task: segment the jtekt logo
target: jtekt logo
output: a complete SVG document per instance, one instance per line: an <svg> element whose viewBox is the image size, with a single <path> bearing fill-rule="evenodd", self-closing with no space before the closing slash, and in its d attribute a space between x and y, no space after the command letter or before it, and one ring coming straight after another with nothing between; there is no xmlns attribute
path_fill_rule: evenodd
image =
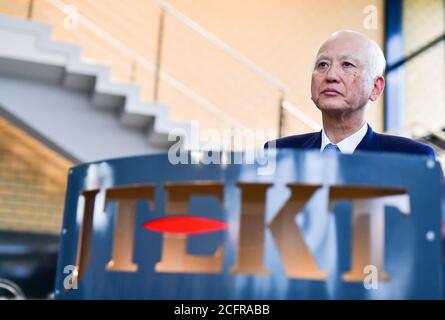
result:
<svg viewBox="0 0 445 320"><path fill-rule="evenodd" d="M287 200L274 216L269 224L265 224L265 212L268 190L274 185L270 183L248 183L240 182L236 184L240 191L240 210L238 246L236 264L228 271L232 274L266 275L270 273L264 262L265 229L269 228L278 251L285 271L289 278L314 279L325 279L326 275L317 266L312 255L305 242L295 218L311 198L323 186L293 183L287 184L290 194ZM165 191L165 217L148 221L143 225L147 230L163 233L161 257L154 267L155 272L171 273L222 273L224 245L219 245L211 256L195 256L187 253L187 239L190 234L219 231L227 229L227 223L238 223L238 221L223 221L189 215L189 201L192 196L213 196L219 200L221 206L224 202L224 186L223 182L207 181L195 181L187 183L165 183L163 187ZM321 214L330 214L330 208L339 200L350 200L353 205L352 220L353 236L351 270L343 274L344 281L363 281L366 275L362 272L367 265L374 265L379 271L378 276L379 280L389 280L384 270L384 218L385 206L397 207L402 214L409 215L409 199L404 189L368 186L330 186L328 206ZM147 200L151 211L155 209L155 200L156 186L152 184L123 186L106 189L105 204L116 202L118 207L115 217L115 227L111 260L106 265L107 271L124 272L137 272L138 266L133 261L135 221L137 200ZM76 267L80 279L85 272L91 251L94 206L96 196L100 190L81 191L81 196L85 198L85 203L77 250Z"/></svg>

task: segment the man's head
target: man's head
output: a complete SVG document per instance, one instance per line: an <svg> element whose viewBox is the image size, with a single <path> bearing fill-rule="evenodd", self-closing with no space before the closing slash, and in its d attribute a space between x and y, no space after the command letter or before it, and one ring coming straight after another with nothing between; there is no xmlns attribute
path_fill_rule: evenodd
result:
<svg viewBox="0 0 445 320"><path fill-rule="evenodd" d="M329 39L323 43L318 52L312 76L311 89L311 98L319 109L324 113L348 113L356 111L362 112L369 101L375 101L383 91L385 82L383 77L383 73L385 68L385 58L379 46L372 40L360 33L352 31L340 31L331 35Z"/></svg>

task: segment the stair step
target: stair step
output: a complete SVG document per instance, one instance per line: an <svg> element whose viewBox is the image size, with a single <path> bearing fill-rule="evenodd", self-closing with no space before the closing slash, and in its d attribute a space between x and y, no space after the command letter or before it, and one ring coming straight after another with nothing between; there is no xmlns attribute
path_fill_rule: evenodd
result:
<svg viewBox="0 0 445 320"><path fill-rule="evenodd" d="M0 16L0 76L12 76L29 80L35 80L57 84L66 89L85 92L92 106L105 112L112 112L118 117L122 132L127 140L129 136L128 128L132 130L136 140L136 135L144 135L147 142L147 150L160 148L165 150L176 141L168 141L169 132L176 130L182 134L190 132L190 125L186 123L177 123L170 120L169 107L158 103L145 103L140 100L141 88L133 84L112 82L110 68L109 66L81 61L81 48L76 45L51 41L51 29L47 24L15 18ZM120 129L115 129L114 135ZM14 42L14 46L9 45Z"/></svg>

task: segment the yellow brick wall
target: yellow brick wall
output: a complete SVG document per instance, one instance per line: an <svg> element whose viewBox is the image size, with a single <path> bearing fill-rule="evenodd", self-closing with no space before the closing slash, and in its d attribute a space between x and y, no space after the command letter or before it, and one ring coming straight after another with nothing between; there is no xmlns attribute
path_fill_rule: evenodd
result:
<svg viewBox="0 0 445 320"><path fill-rule="evenodd" d="M28 15L28 11L30 0L13 0L15 1L7 0L0 0L0 14L13 16L21 18L26 18Z"/></svg>
<svg viewBox="0 0 445 320"><path fill-rule="evenodd" d="M11 230L50 234L59 234L62 222L67 173L70 163L35 140L3 118L0 119L0 230Z"/></svg>

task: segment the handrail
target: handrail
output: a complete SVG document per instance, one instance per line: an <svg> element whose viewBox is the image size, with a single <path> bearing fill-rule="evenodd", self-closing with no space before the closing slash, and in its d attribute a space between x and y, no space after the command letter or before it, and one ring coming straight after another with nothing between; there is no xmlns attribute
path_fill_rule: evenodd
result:
<svg viewBox="0 0 445 320"><path fill-rule="evenodd" d="M293 115L304 123L312 129L318 131L322 129L321 125L310 118L300 110L287 100L283 100L281 104L281 107Z"/></svg>
<svg viewBox="0 0 445 320"><path fill-rule="evenodd" d="M174 87L177 90L189 98L197 103L207 111L217 116L232 127L240 129L247 129L237 121L228 116L216 105L210 102L164 71L160 71L160 78L164 80ZM87 18L79 13L77 13L78 22L86 28L112 45L114 48L130 58L130 59L138 61L140 65L149 71L155 73L156 69L155 65L130 49L124 44L102 29ZM63 12L67 5L59 0L44 0Z"/></svg>
<svg viewBox="0 0 445 320"><path fill-rule="evenodd" d="M210 102L198 94L193 92L180 82L161 70L160 74L160 78L168 82L173 86L180 92L186 95L190 98L198 103L209 112L220 117L224 121L232 127L239 129L248 129L237 121L228 116L218 107L214 104Z"/></svg>
<svg viewBox="0 0 445 320"><path fill-rule="evenodd" d="M167 13L171 15L188 27L208 40L208 41L221 49L234 59L242 64L280 91L282 95L286 94L289 90L287 85L276 79L249 59L245 57L223 41L203 27L180 12L163 0L151 0L160 6ZM282 100L279 107L282 108L311 128L315 130L321 130L322 126L310 118L300 110L287 100Z"/></svg>
<svg viewBox="0 0 445 320"><path fill-rule="evenodd" d="M238 52L236 50L203 27L180 12L163 0L151 0L160 6L168 13L184 24L184 25L204 37L211 43L223 50L224 52L262 78L267 82L278 89L283 94L288 93L288 86L276 79L270 74L262 69L256 64L249 59Z"/></svg>
<svg viewBox="0 0 445 320"><path fill-rule="evenodd" d="M159 72L159 78L165 81L179 92L193 101L209 113L215 116L233 128L242 129L248 129L237 120L229 116L217 105L209 101L169 74L161 70L155 65L126 46L126 45L98 26L93 22L79 13L77 13L78 22L93 33L107 42L118 51L133 61L135 61L145 69L153 73ZM276 79L257 65L239 53L234 49L201 26L184 15L162 0L152 0L162 8L167 13L173 16L188 27L202 36L210 42L220 48L234 59L242 64L280 91L282 97L288 90L288 86ZM282 100L279 107L285 110L312 129L319 130L322 126L311 119L287 100ZM65 9L68 5L60 0L44 0L65 14Z"/></svg>
<svg viewBox="0 0 445 320"><path fill-rule="evenodd" d="M124 44L115 38L110 34L102 29L87 18L79 13L77 13L78 22L95 34L105 40L110 44L116 49L133 60L144 61L145 59L130 49ZM58 9L63 13L65 13L64 9L69 6L59 0L43 0L51 4ZM151 63L149 61L145 61L146 66L149 70L153 72L155 70L155 66Z"/></svg>

